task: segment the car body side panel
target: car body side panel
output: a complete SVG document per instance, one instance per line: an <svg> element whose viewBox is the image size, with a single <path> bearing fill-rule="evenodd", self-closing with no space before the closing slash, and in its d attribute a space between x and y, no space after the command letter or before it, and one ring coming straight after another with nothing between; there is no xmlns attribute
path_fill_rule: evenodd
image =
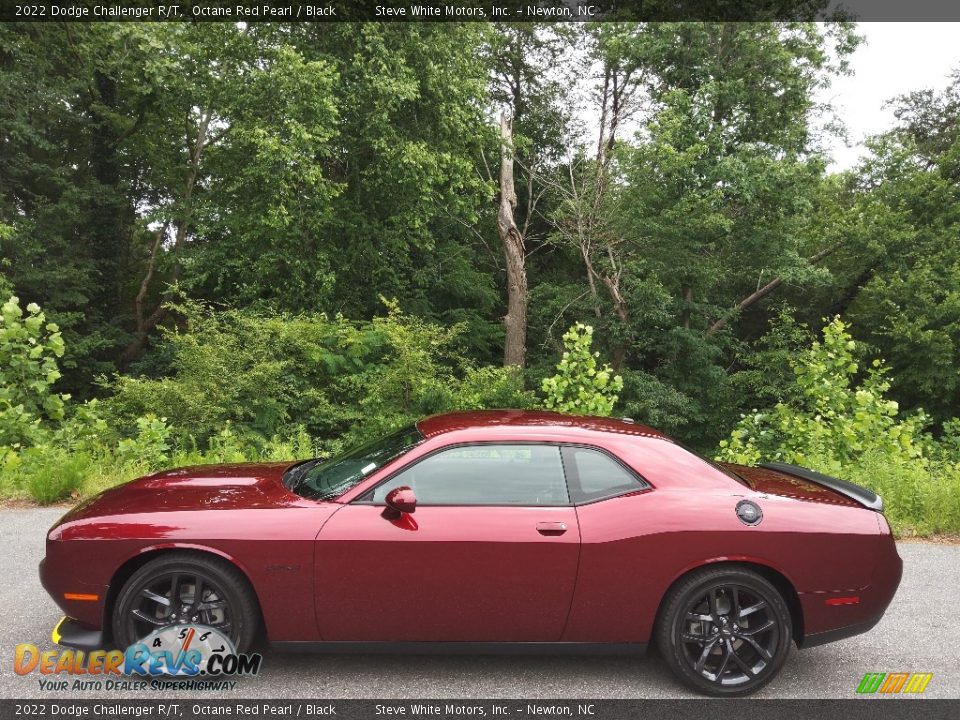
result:
<svg viewBox="0 0 960 720"><path fill-rule="evenodd" d="M138 513L73 521L54 539L48 539L46 558L40 573L44 586L67 614L91 628L101 627L105 596L113 574L126 562L148 552L173 549L195 549L222 556L237 565L249 578L258 597L269 637L276 641L318 639L313 602L313 571L315 538L326 520L343 506L330 503L315 503L308 507L296 507ZM99 602L71 601L63 599L63 592L85 592L98 593Z"/></svg>
<svg viewBox="0 0 960 720"><path fill-rule="evenodd" d="M864 557L865 564L872 565L869 581L865 586L847 594L831 593L824 591L803 592L799 595L806 625L806 637L825 635L842 628L860 624L868 625L879 620L891 602L899 585L902 575L902 562L886 520L878 513L872 513L879 527L879 533L875 535Z"/></svg>
<svg viewBox="0 0 960 720"><path fill-rule="evenodd" d="M559 640L569 611L577 569L579 542L576 514L572 507L464 506L422 506L397 518L384 517L383 508L365 503L343 507L320 532L316 557L316 603L321 635L327 641L433 642L547 642ZM542 534L537 528L541 524L563 527L563 532Z"/></svg>
<svg viewBox="0 0 960 720"><path fill-rule="evenodd" d="M693 568L718 562L746 562L766 566L785 576L800 593L831 597L860 591L870 583L878 553L878 535L875 512L759 495L746 489L740 494L715 492L701 493L661 490L627 496L578 507L582 541L580 568L569 621L563 639L572 642L648 642L661 599L675 580ZM866 616L872 608L824 607L805 619L807 632L819 632L853 622L850 616ZM764 514L760 525L745 526L735 515L736 502L747 496L761 506Z"/></svg>

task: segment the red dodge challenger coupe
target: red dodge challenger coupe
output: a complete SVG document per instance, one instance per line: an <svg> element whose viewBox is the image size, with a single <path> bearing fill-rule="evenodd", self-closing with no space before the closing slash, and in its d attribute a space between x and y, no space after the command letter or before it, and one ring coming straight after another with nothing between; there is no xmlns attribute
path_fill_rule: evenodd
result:
<svg viewBox="0 0 960 720"><path fill-rule="evenodd" d="M220 629L243 652L260 632L276 648L336 652L639 652L654 640L670 667L688 686L709 694L734 695L755 691L777 675L793 641L802 649L865 632L879 621L898 587L902 566L879 497L864 488L794 466L773 463L754 468L714 464L693 454L655 430L624 420L507 410L436 415L330 460L185 468L156 473L102 493L71 510L50 530L40 573L45 588L66 614L54 635L58 643L75 648L124 647L165 626L192 622Z"/></svg>

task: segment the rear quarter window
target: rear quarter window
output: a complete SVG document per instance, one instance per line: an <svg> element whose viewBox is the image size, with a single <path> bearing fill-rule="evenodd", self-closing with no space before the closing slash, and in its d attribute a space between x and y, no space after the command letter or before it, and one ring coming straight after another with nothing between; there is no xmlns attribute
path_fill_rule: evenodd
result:
<svg viewBox="0 0 960 720"><path fill-rule="evenodd" d="M583 504L617 496L649 488L648 484L620 461L605 452L597 449L581 447L564 447L564 462L567 473L572 501L577 504Z"/></svg>

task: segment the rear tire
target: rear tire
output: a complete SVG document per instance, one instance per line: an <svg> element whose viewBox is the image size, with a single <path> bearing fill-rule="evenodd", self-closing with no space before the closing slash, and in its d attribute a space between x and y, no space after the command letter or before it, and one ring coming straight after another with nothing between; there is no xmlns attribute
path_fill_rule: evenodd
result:
<svg viewBox="0 0 960 720"><path fill-rule="evenodd" d="M234 566L224 560L201 553L177 552L163 555L148 562L134 573L123 586L115 602L112 622L113 638L119 647L124 648L136 642L152 632L165 626L192 623L214 627L229 637L238 653L245 652L251 645L258 629L259 611L255 596L245 576Z"/></svg>
<svg viewBox="0 0 960 720"><path fill-rule="evenodd" d="M662 604L655 631L656 640L662 655L676 676L691 689L715 696L738 696L751 694L769 683L780 671L788 653L792 639L792 624L789 609L777 589L758 573L746 568L703 568L680 580L668 593Z"/></svg>

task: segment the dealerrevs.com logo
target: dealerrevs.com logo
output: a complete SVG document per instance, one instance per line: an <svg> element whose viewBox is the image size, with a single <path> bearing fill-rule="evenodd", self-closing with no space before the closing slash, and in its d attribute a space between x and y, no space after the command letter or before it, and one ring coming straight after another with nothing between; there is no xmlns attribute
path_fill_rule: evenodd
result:
<svg viewBox="0 0 960 720"><path fill-rule="evenodd" d="M61 650L40 651L34 644L20 644L15 648L14 669L19 676L37 672L44 677L39 679L41 690L50 691L83 690L114 691L179 689L190 690L232 690L237 682L229 677L257 675L263 658L259 653L237 653L230 639L214 628L199 625L188 624L164 627L122 650L97 651ZM71 676L71 680L63 679L64 675Z"/></svg>
<svg viewBox="0 0 960 720"><path fill-rule="evenodd" d="M923 693L933 677L933 673L922 673L900 672L888 673L877 672L865 674L855 691L859 694L919 694Z"/></svg>

